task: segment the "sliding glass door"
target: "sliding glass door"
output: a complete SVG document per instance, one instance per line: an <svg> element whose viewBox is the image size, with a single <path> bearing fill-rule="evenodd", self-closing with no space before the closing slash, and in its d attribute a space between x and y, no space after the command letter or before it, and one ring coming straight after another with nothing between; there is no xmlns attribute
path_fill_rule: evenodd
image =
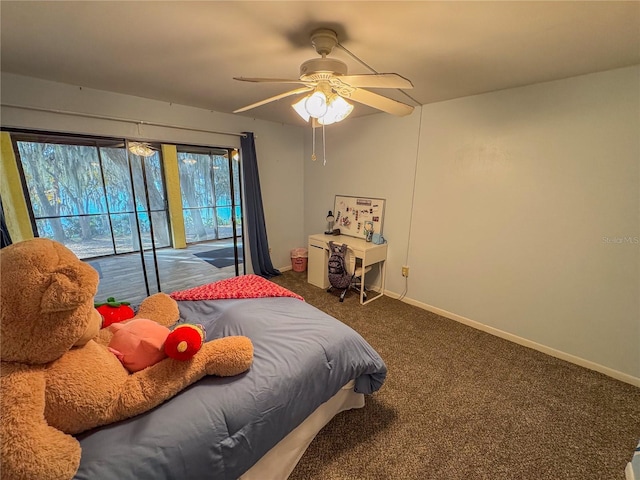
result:
<svg viewBox="0 0 640 480"><path fill-rule="evenodd" d="M183 215L187 243L192 244L205 242L214 248L200 252L201 258L219 268L228 270L232 268L238 276L241 267L244 271L242 232L242 215L238 151L229 149L178 146L178 162L182 195Z"/></svg>
<svg viewBox="0 0 640 480"><path fill-rule="evenodd" d="M159 248L170 246L170 242L166 196L163 176L161 155L158 146L153 146L145 156L134 154L124 148L105 147L100 149L101 153L103 173L105 180L105 192L110 215L116 253L124 253L138 251L141 243L144 250L149 250L152 246Z"/></svg>
<svg viewBox="0 0 640 480"><path fill-rule="evenodd" d="M231 148L177 147L166 151L170 162L178 162L178 168L165 168L161 145L152 143L137 145L126 140L39 132L12 131L10 135L35 236L50 238L63 244L98 271L100 279L97 301L110 297L135 303L158 291L170 292L220 280L245 273L242 230L241 185L238 152ZM184 209L169 210L179 196ZM173 248L173 241L188 248ZM174 188L167 191L165 181Z"/></svg>

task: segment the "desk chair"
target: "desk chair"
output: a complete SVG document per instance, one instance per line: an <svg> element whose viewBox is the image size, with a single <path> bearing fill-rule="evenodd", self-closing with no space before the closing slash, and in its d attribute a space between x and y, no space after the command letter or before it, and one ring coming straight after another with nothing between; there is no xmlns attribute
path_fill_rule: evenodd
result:
<svg viewBox="0 0 640 480"><path fill-rule="evenodd" d="M364 272L360 262L356 257L351 247L345 244L340 245L330 241L329 245L328 278L331 285L326 292L330 292L334 289L342 291L339 302L343 302L346 294L351 289L356 290L359 295L361 287L362 275L370 270L371 266L365 267ZM367 294L363 292L364 301Z"/></svg>

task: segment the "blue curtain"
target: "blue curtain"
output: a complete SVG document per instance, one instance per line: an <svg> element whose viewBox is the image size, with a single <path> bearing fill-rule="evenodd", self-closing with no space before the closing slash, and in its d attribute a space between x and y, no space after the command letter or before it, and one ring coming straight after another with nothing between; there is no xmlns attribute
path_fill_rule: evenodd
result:
<svg viewBox="0 0 640 480"><path fill-rule="evenodd" d="M12 243L7 226L5 220L4 212L2 202L0 198L0 248L4 248Z"/></svg>
<svg viewBox="0 0 640 480"><path fill-rule="evenodd" d="M242 132L245 136L241 137L242 161L242 169L244 178L246 207L245 212L245 219L247 226L249 248L252 266L255 274L268 278L282 274L281 272L273 267L270 257L266 230L256 154L254 136L252 132Z"/></svg>

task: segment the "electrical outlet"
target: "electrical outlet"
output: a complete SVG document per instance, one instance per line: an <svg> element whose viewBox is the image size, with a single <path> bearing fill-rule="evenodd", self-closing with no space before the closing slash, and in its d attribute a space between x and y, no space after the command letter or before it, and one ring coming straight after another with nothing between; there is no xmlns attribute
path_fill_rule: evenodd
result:
<svg viewBox="0 0 640 480"><path fill-rule="evenodd" d="M402 276L404 277L408 277L409 275L409 267L405 265L406 266L402 266Z"/></svg>

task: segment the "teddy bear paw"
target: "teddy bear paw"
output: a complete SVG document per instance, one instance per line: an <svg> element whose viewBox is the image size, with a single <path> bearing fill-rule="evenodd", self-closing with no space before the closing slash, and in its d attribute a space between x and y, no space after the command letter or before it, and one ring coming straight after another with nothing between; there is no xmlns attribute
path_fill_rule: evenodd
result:
<svg viewBox="0 0 640 480"><path fill-rule="evenodd" d="M253 344L249 338L242 336L232 336L221 338L205 343L202 350L207 359L206 371L208 375L227 376L233 376L245 372L251 366L253 359Z"/></svg>

